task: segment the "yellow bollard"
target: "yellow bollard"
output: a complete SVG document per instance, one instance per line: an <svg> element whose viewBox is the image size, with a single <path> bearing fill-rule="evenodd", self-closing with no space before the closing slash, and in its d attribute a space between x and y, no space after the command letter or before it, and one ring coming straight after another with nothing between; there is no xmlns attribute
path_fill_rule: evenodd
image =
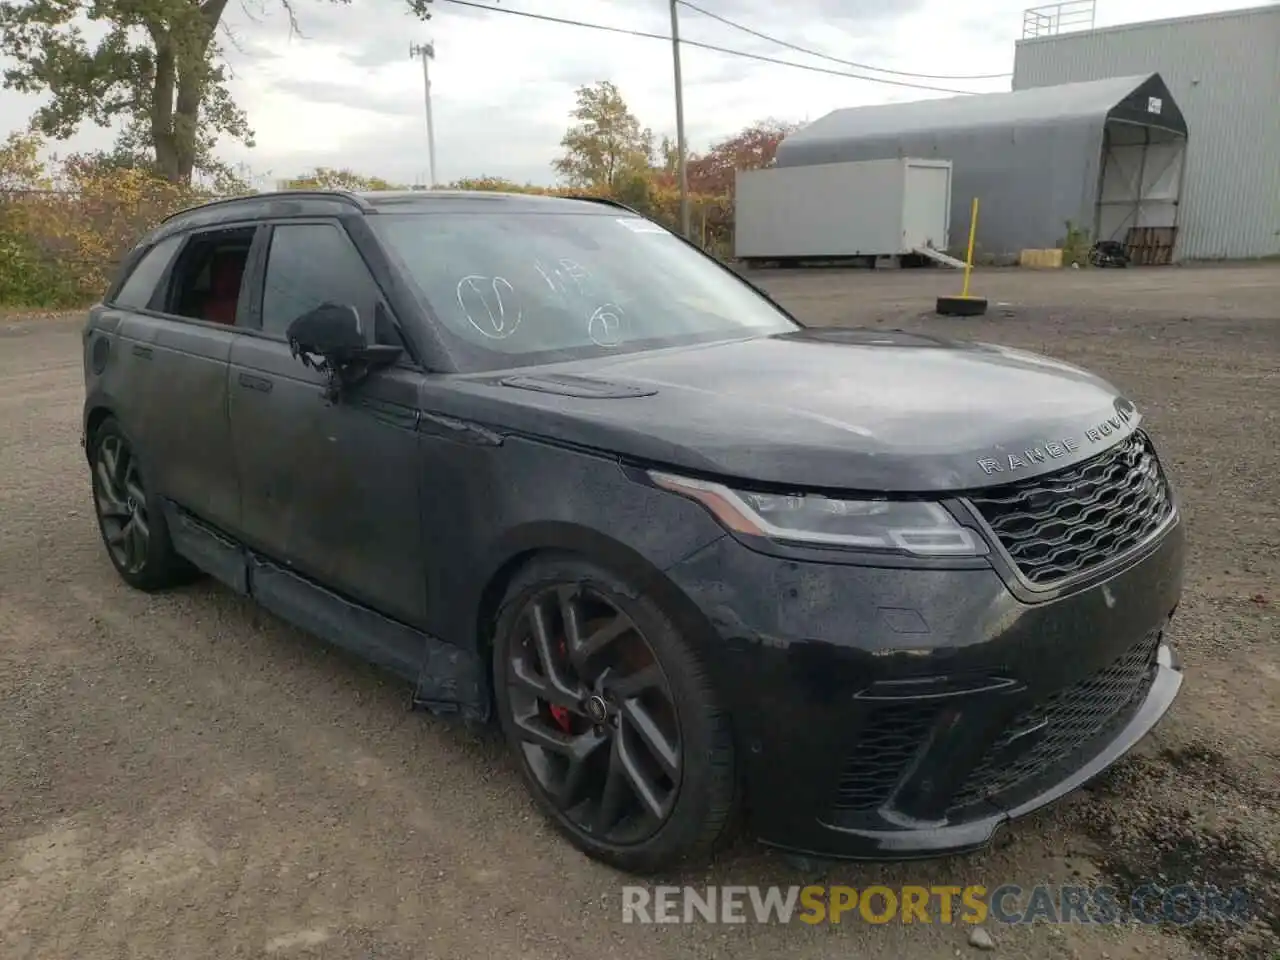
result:
<svg viewBox="0 0 1280 960"><path fill-rule="evenodd" d="M959 296L944 296L937 299L936 311L940 314L952 316L977 316L985 314L987 307L986 298L973 297L969 294L979 206L979 199L974 196L971 207L971 217L962 291Z"/></svg>
<svg viewBox="0 0 1280 960"><path fill-rule="evenodd" d="M972 201L970 226L963 288L961 296L967 298L969 289L973 260L973 254L975 242L979 201L976 196Z"/></svg>

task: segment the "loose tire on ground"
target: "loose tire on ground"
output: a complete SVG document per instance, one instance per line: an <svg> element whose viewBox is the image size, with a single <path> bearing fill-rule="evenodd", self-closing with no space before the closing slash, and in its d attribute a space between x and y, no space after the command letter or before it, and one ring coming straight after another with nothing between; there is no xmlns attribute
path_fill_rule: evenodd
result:
<svg viewBox="0 0 1280 960"><path fill-rule="evenodd" d="M195 569L175 552L159 500L149 489L130 440L114 417L107 417L89 439L92 493L98 526L109 558L123 580L136 589L150 592L181 584L196 576Z"/></svg>
<svg viewBox="0 0 1280 960"><path fill-rule="evenodd" d="M988 305L986 298L954 296L937 297L936 312L946 316L980 316L986 313Z"/></svg>
<svg viewBox="0 0 1280 960"><path fill-rule="evenodd" d="M671 619L654 602L602 567L581 559L551 555L534 558L510 583L497 617L493 655L494 690L498 717L523 777L541 810L570 842L591 857L631 873L652 873L686 861L703 859L730 833L739 804L737 773L729 717L719 704L704 667ZM627 789L632 819L613 820L620 782ZM643 799L651 780L660 783L647 796L664 800L661 817ZM543 653L551 655L555 677L546 674ZM561 700L557 713L538 690ZM638 676L651 685L631 697ZM633 776L646 786L635 789Z"/></svg>

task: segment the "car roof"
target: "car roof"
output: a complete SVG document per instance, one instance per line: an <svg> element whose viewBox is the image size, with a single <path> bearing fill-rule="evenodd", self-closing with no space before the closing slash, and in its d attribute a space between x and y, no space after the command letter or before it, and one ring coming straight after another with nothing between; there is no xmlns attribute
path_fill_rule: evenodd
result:
<svg viewBox="0 0 1280 960"><path fill-rule="evenodd" d="M529 213L538 212L591 215L617 215L620 211L639 216L633 209L609 199L586 196L556 196L492 191L435 190L346 191L340 190L289 190L268 192L212 201L177 212L164 220L146 239L153 243L170 234L200 227L270 218L377 214L384 211L423 213Z"/></svg>
<svg viewBox="0 0 1280 960"><path fill-rule="evenodd" d="M440 208L461 209L483 212L497 208L514 211L527 210L572 213L602 213L601 206L622 206L608 199L573 196L547 195L496 191L440 190L396 190L392 191L364 191L351 194L375 209L416 207L425 211Z"/></svg>

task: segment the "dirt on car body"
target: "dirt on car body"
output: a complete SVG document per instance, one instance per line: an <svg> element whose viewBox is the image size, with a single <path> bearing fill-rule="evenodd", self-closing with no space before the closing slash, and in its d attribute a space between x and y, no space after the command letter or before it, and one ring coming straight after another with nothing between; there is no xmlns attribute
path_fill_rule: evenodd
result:
<svg viewBox="0 0 1280 960"><path fill-rule="evenodd" d="M3 957L490 957L710 956L815 958L860 955L948 958L976 951L964 925L844 923L623 925L620 904L625 877L586 860L560 840L533 809L497 739L407 709L409 691L207 581L149 598L118 583L97 539L79 436L81 385L79 318L0 319L0 948ZM957 275L943 271L780 271L751 277L809 324L878 326L1000 342L1087 366L1123 388L1145 415L1181 497L1191 543L1186 589L1171 632L1187 678L1171 712L1139 750L1086 791L1007 829L992 848L972 856L912 864L845 864L806 874L747 841L732 847L708 870L660 881L684 884L986 885L1051 883L1188 884L1246 890L1251 920L1154 925L985 925L1000 957L1274 957L1280 949L1280 647L1280 267L980 272L973 289L991 302L985 318L945 319L928 313L937 295L958 288Z"/></svg>

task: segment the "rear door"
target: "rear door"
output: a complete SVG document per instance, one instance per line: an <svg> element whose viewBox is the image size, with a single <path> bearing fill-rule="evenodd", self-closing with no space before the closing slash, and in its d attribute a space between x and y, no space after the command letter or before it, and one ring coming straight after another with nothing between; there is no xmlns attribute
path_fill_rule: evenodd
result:
<svg viewBox="0 0 1280 960"><path fill-rule="evenodd" d="M216 526L229 529L238 525L240 496L233 461L227 409L228 356L237 330L228 322L244 305L241 279L257 229L256 225L241 225L191 232L180 238L181 243L147 303L130 311L120 329L121 346L130 360L130 383L123 391L137 398L139 409L131 413L126 423L147 465L149 480L156 492ZM218 253L239 263L230 294L232 314L219 323L206 318L211 298L210 263Z"/></svg>
<svg viewBox="0 0 1280 960"><path fill-rule="evenodd" d="M183 235L172 235L156 243L138 257L122 285L106 298L104 305L93 312L85 334L94 329L114 330L117 340L104 349L99 364L101 379L96 386L95 402L107 406L131 439L145 462L150 460L147 438L150 427L149 414L154 410L158 380L155 375L154 348L157 321L150 313L150 305L155 300L177 252L186 241Z"/></svg>
<svg viewBox="0 0 1280 960"><path fill-rule="evenodd" d="M242 525L246 539L270 557L346 596L411 625L420 626L425 618L425 567L420 530L417 402L422 373L410 362L375 374L339 403L325 399L326 378L293 357L286 339L287 326L300 315L327 301L355 306L369 335L401 346L389 308L366 264L340 222L331 220L299 221L274 224L255 283L255 319L234 344L230 358L229 413L242 494Z"/></svg>

